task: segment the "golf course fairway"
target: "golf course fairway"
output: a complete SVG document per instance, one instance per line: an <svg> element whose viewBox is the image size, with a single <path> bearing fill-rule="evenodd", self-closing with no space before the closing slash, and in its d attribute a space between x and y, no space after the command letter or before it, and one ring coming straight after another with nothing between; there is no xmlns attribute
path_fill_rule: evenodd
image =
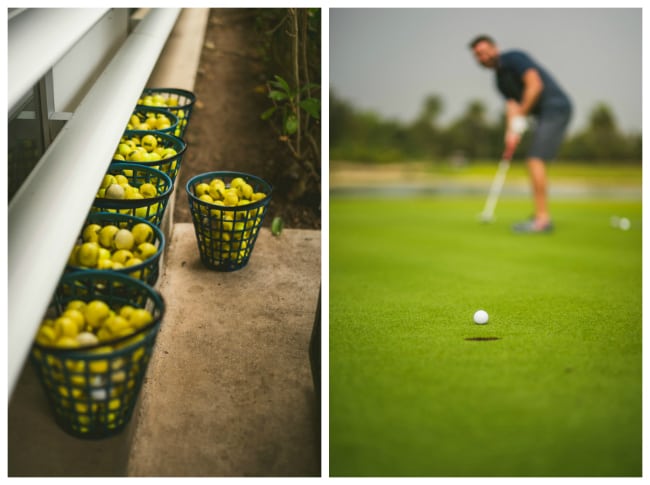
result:
<svg viewBox="0 0 650 485"><path fill-rule="evenodd" d="M642 472L642 259L641 200L552 200L551 207L556 229L552 234L514 234L510 226L530 214L530 201L522 198L500 200L495 224L483 225L475 219L485 199L461 195L457 197L371 198L330 198L329 299L329 471L331 476L640 476ZM479 308L489 312L489 323L477 326L471 317ZM612 216L627 217L632 225L625 231L611 226Z"/></svg>

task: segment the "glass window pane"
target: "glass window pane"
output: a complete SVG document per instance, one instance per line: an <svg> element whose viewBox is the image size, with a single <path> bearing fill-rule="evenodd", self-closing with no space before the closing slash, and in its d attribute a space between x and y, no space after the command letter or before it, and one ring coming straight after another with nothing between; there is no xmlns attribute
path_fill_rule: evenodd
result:
<svg viewBox="0 0 650 485"><path fill-rule="evenodd" d="M23 105L9 121L8 126L8 196L10 201L39 160L44 152L42 126L40 118L39 103L37 89L33 89L33 94L28 97Z"/></svg>

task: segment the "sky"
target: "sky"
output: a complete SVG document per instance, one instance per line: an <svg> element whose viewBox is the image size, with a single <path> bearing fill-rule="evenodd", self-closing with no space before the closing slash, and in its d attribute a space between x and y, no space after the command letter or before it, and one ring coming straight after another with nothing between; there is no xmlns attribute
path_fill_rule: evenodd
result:
<svg viewBox="0 0 650 485"><path fill-rule="evenodd" d="M494 85L494 72L477 64L468 45L477 34L490 34L502 50L523 49L548 70L570 96L574 104L574 115L568 130L573 133L586 128L591 110L602 101L613 110L618 127L625 133L640 133L642 129L642 10L638 8L457 8L403 8L353 9L329 8L329 69L330 87L336 95L363 110L371 110L386 118L407 122L414 120L421 110L425 97L434 93L442 98L443 110L437 122L444 126L461 116L471 101L480 100L486 105L488 118L495 121L503 110L503 101Z"/></svg>

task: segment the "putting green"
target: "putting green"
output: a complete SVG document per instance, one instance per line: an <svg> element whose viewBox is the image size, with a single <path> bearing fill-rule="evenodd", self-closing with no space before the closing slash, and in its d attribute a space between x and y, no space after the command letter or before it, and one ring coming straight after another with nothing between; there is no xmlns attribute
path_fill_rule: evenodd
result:
<svg viewBox="0 0 650 485"><path fill-rule="evenodd" d="M460 197L380 200L330 198L329 344L330 348L329 458L330 476L640 476L642 460L642 290L641 201L553 201L556 232L550 235L516 235L509 226L531 210L528 199L500 200L495 225L480 225L475 218L485 199ZM628 232L610 227L612 215L625 216L633 223ZM491 317L487 325L475 325L471 317L477 309L485 309Z"/></svg>

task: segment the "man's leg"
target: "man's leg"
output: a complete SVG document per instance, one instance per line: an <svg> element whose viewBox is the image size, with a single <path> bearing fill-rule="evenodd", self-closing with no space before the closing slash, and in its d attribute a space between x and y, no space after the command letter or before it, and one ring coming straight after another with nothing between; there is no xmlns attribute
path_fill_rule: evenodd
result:
<svg viewBox="0 0 650 485"><path fill-rule="evenodd" d="M571 110L567 110L560 112L549 113L537 119L537 125L532 138L528 153L527 160L533 195L534 209L534 220L515 225L515 230L519 232L547 232L553 230L548 205L548 192L546 170L546 162L554 159L558 151L570 119Z"/></svg>
<svg viewBox="0 0 650 485"><path fill-rule="evenodd" d="M550 222L550 214L548 208L547 183L546 168L545 162L540 158L531 157L527 161L532 188L535 214L534 215L534 221L536 229L541 229Z"/></svg>

